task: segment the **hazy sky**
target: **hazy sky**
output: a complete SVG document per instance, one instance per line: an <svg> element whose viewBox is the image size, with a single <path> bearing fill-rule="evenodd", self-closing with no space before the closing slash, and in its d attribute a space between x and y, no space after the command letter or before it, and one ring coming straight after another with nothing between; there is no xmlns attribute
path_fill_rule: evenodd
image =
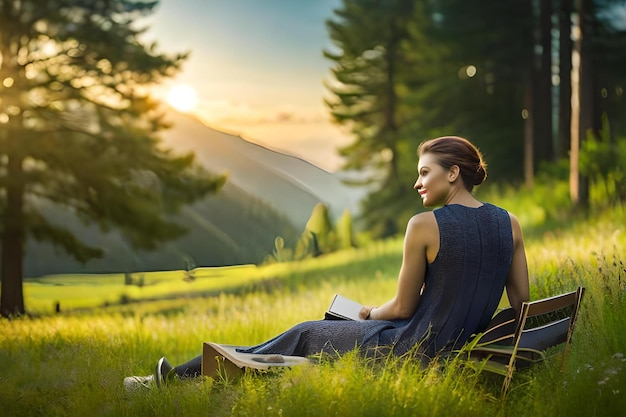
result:
<svg viewBox="0 0 626 417"><path fill-rule="evenodd" d="M191 51L191 56L185 64L182 73L168 84L167 89L176 85L188 85L197 92L198 103L195 111L212 127L228 132L239 134L246 139L277 149L284 150L307 159L328 170L335 170L340 162L335 150L337 146L348 144L350 139L344 129L332 124L323 102L326 91L322 80L331 78L329 70L332 63L323 57L322 50L332 46L327 34L325 22L341 4L341 0L161 0L156 13L148 20L151 27L146 37L158 43L160 50L167 52Z"/></svg>

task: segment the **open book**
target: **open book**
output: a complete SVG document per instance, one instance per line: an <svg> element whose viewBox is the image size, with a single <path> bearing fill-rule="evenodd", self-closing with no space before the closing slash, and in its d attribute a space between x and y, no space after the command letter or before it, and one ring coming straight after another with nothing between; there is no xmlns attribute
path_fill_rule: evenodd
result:
<svg viewBox="0 0 626 417"><path fill-rule="evenodd" d="M325 319L330 320L352 320L359 321L363 320L359 316L359 312L363 306L359 303L337 294L336 293L325 315Z"/></svg>

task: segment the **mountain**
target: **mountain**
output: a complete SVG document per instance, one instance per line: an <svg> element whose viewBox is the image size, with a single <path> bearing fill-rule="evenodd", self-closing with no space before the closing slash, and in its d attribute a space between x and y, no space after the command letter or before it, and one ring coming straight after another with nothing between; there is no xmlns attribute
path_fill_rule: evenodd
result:
<svg viewBox="0 0 626 417"><path fill-rule="evenodd" d="M261 262L273 250L275 237L282 236L288 243L294 241L302 231L314 206L319 202L327 203L333 217L337 218L346 208L356 215L359 194L341 183L337 177L301 159L270 150L235 136L209 128L193 117L174 112L169 118L174 126L163 134L163 145L177 152L194 152L198 162L211 171L229 175L226 184L220 192L183 209L174 219L188 228L188 234L152 252L139 251L132 248L115 232L102 233L96 226L82 224L77 218L55 206L41 206L46 216L53 222L65 225L82 240L105 250L105 257L80 264L62 251L46 243L28 241L25 262L25 275L31 277L53 274L80 273L101 273L183 269L199 266L219 266Z"/></svg>
<svg viewBox="0 0 626 417"><path fill-rule="evenodd" d="M163 133L163 145L178 151L195 152L198 162L216 173L227 172L229 181L255 197L267 202L289 218L298 227L304 227L314 205L319 202L327 204L333 217L337 219L347 208L355 215L358 211L358 205L364 191L345 186L339 177L299 158L281 153L247 141L240 137L215 130L205 125L195 117L177 112L171 112L167 119L173 123L173 128Z"/></svg>

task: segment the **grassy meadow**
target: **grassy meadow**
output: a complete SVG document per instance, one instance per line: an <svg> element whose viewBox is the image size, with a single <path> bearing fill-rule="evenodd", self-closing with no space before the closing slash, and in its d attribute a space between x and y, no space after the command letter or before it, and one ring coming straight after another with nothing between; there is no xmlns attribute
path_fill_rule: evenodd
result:
<svg viewBox="0 0 626 417"><path fill-rule="evenodd" d="M202 341L247 345L261 342L300 321L321 318L334 293L338 292L368 304L379 304L393 296L403 243L400 239L373 243L366 247L291 264L202 269L133 275L63 276L28 280L25 286L25 304L34 317L0 321L0 413L4 416L447 416L617 416L626 414L626 336L622 325L626 312L626 210L620 208L593 215L593 220L562 222L540 230L545 211L518 201L507 207L518 214L527 231L526 240L533 299L568 291L581 284L587 288L568 361L563 363L560 355L515 376L512 390L504 402L499 397L501 377L479 373L455 361L422 369L415 361L390 358L383 362L371 363L349 353L338 361L261 374L251 373L236 381L208 379L178 382L160 390L155 389L126 394L122 384L124 376L150 374L158 358L164 355L176 365L200 353ZM56 303L61 305L61 314L53 314Z"/></svg>

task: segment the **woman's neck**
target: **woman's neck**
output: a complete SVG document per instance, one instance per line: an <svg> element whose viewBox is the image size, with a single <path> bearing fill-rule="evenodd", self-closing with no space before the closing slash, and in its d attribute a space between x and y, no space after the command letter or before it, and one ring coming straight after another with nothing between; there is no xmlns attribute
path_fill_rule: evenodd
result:
<svg viewBox="0 0 626 417"><path fill-rule="evenodd" d="M455 204L461 205L469 207L479 207L484 204L478 200L468 191L464 188L460 189L457 189L450 193L445 203L446 205Z"/></svg>

